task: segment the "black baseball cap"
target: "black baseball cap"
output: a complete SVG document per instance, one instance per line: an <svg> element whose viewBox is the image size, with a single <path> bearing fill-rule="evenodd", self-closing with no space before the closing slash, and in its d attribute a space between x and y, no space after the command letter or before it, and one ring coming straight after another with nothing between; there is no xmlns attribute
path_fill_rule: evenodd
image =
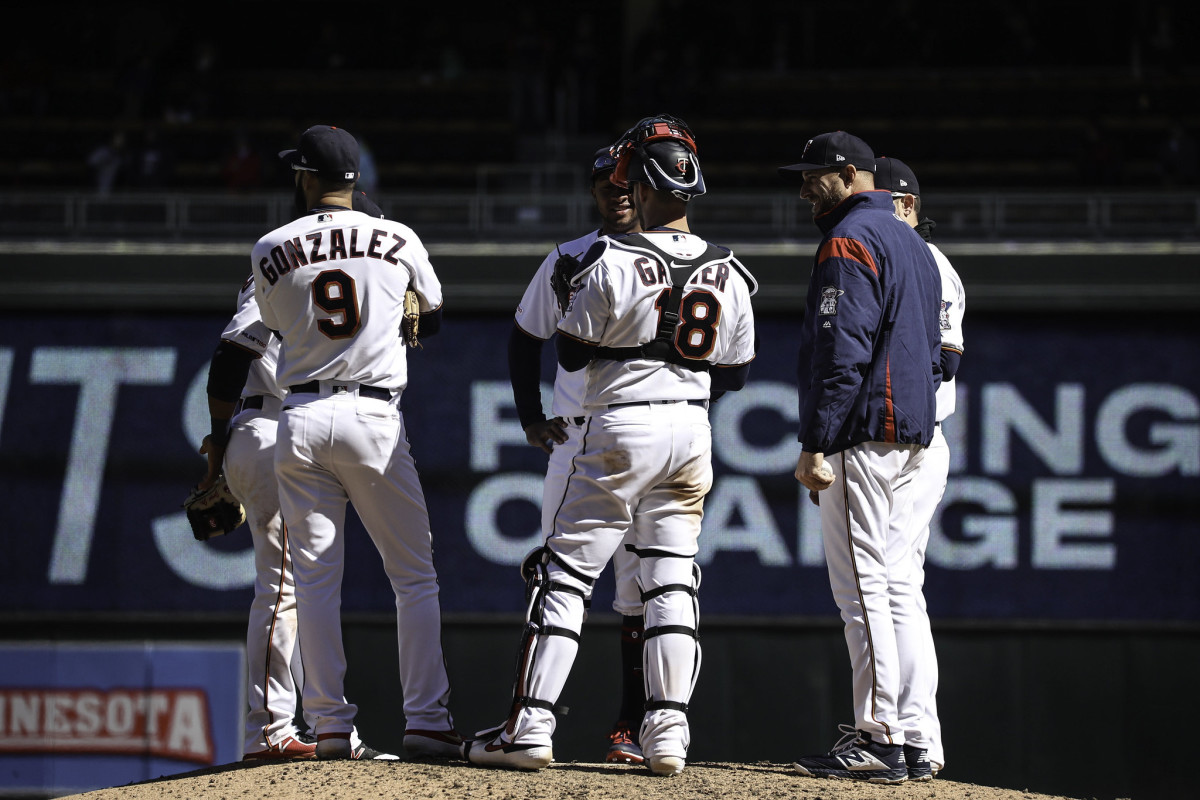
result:
<svg viewBox="0 0 1200 800"><path fill-rule="evenodd" d="M876 189L889 190L895 197L909 194L920 196L919 184L914 173L904 162L894 158L880 157L877 161L875 184Z"/></svg>
<svg viewBox="0 0 1200 800"><path fill-rule="evenodd" d="M301 133L298 149L280 151L279 157L288 163L293 169L314 172L320 177L335 181L353 181L359 178L359 146L357 141L347 130L327 125L316 125Z"/></svg>
<svg viewBox="0 0 1200 800"><path fill-rule="evenodd" d="M808 140L801 155L801 162L778 168L779 175L786 178L799 177L790 173L850 165L872 172L876 170L876 160L872 149L864 140L843 131L834 131L816 136Z"/></svg>
<svg viewBox="0 0 1200 800"><path fill-rule="evenodd" d="M602 174L610 173L615 170L617 163L616 159L611 155L609 147L603 147L596 151L593 158L590 175L591 180Z"/></svg>

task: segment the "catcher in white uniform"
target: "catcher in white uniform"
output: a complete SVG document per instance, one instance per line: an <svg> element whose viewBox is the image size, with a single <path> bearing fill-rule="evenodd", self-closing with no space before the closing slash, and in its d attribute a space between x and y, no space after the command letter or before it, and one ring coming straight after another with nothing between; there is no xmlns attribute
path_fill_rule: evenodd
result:
<svg viewBox="0 0 1200 800"><path fill-rule="evenodd" d="M276 377L287 393L280 413L275 454L281 508L291 543L305 679L302 703L315 724L317 758L350 758L356 707L343 698L345 663L340 618L346 503L351 501L380 555L396 597L400 676L406 727L403 746L421 755L457 755L460 743L448 707L450 688L442 652L439 595L428 516L398 402L407 382L406 352L401 336L405 291L411 287L420 297L422 335L435 333L440 323L441 287L422 242L408 226L352 211L352 190L358 174L358 143L346 130L321 125L304 131L298 149L280 153L297 170L309 213L259 239L252 256L256 298L264 324L283 339Z"/></svg>
<svg viewBox="0 0 1200 800"><path fill-rule="evenodd" d="M297 635L296 607L286 530L280 514L273 458L281 396L275 376L280 342L261 321L251 277L240 290L236 312L223 331L209 366L208 394L214 432L204 440L200 451L209 457L209 471L200 483L203 488L215 482L223 470L231 490L243 505L253 539L256 575L246 638L248 711L245 722L244 760L315 758L315 738L296 725L297 694L304 681ZM362 742L356 728L351 734L352 758L366 760L395 760L397 756L379 751ZM361 193L355 194L353 207L373 216L383 216L376 205Z"/></svg>
<svg viewBox="0 0 1200 800"><path fill-rule="evenodd" d="M594 581L617 548L625 544L639 559L637 579L645 609L644 673L647 702L639 737L646 764L655 775L675 775L683 770L690 740L686 711L699 669L698 618L699 571L694 562L705 497L712 485L711 432L706 408L713 393L741 389L756 351L751 300L756 284L732 254L688 232L687 202L705 191L692 133L681 119L663 116L642 119L611 148L618 164L611 181L629 185L644 233L599 239L585 255L571 285L577 288L555 338L560 363L568 372L585 371L584 430L546 545L525 559L528 611L509 719L464 745L465 756L475 764L534 770L551 763L556 704L572 666Z"/></svg>
<svg viewBox="0 0 1200 800"><path fill-rule="evenodd" d="M949 260L931 240L934 220L921 217L920 186L912 169L898 158L878 158L876 170L876 188L890 190L897 216L913 227L926 242L938 265L942 287L940 321L942 382L935 394L935 432L914 480L912 522L912 579L907 586L918 610L902 627L897 623L897 638L902 678L900 718L905 730L905 754L911 780L925 771L914 767L926 759L930 778L936 775L945 764L936 700L938 665L923 590L925 556L932 517L945 492L949 470L950 454L941 424L955 409L955 378L964 348L963 323L965 312L965 291L960 278Z"/></svg>
<svg viewBox="0 0 1200 800"><path fill-rule="evenodd" d="M562 284L564 270L555 268L560 263L573 274L579 259L601 235L617 235L641 231L627 187L619 187L608 179L617 165L606 146L594 154L589 175L590 190L602 221L601 228L562 245L546 256L519 303L509 343L509 368L518 413L529 443L549 453L542 505L542 531L547 538L552 532L554 514L563 496L574 457L582 440L585 413L582 404L586 371L568 372L559 365L555 378L551 419L543 414L540 391L542 345L554 335L565 310L569 289ZM646 700L642 668L643 608L636 580L638 557L623 548L617 548L612 559L616 586L613 609L622 616L620 654L622 669L621 707L610 732L605 762L643 764L637 738Z"/></svg>

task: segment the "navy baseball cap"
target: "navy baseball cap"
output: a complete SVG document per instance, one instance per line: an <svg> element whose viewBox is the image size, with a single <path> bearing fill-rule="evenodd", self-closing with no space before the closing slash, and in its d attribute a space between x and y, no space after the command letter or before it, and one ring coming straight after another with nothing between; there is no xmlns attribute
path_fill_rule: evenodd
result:
<svg viewBox="0 0 1200 800"><path fill-rule="evenodd" d="M347 130L327 125L316 125L301 133L298 149L280 151L279 157L288 163L293 169L313 172L322 178L337 181L354 181L359 177L359 146L357 141Z"/></svg>
<svg viewBox="0 0 1200 800"><path fill-rule="evenodd" d="M920 196L919 184L914 173L904 162L894 158L880 157L877 161L875 184L876 189L890 190L894 197L910 194Z"/></svg>
<svg viewBox="0 0 1200 800"><path fill-rule="evenodd" d="M611 155L609 147L604 147L597 150L594 154L590 174L591 180L602 174L610 173L615 170L617 163L616 159Z"/></svg>
<svg viewBox="0 0 1200 800"><path fill-rule="evenodd" d="M852 165L857 168L874 172L876 168L876 161L873 151L864 140L843 131L836 131L818 135L808 140L801 155L801 162L778 168L779 175L786 178L800 177L791 173Z"/></svg>

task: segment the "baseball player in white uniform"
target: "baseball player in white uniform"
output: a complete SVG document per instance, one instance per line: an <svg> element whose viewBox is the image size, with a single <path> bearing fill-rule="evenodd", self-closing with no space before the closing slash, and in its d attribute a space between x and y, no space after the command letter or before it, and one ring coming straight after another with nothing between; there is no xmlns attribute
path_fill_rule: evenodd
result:
<svg viewBox="0 0 1200 800"><path fill-rule="evenodd" d="M903 626L897 623L897 640L902 678L900 718L905 731L905 754L910 779L932 778L944 767L945 759L936 702L938 666L923 589L925 556L932 517L945 492L951 456L940 424L953 413L955 406L955 377L964 348L963 325L965 310L965 291L961 280L950 261L930 239L934 221L921 216L920 186L910 167L896 158L877 158L876 188L890 190L897 216L913 227L926 242L938 265L942 288L940 311L942 381L935 394L935 432L914 480L912 522L912 578L906 586L918 612L905 617Z"/></svg>
<svg viewBox="0 0 1200 800"><path fill-rule="evenodd" d="M617 549L624 544L639 558L638 581L645 610L644 672L647 701L639 738L647 767L658 776L682 772L691 738L685 712L699 671L698 616L699 571L694 561L706 494L712 485L711 434L706 407L712 393L742 388L756 349L750 299L756 284L732 254L688 232L687 202L705 191L692 133L681 119L662 116L641 120L612 147L617 166L611 180L629 185L644 233L599 239L583 258L572 284L578 288L559 327L556 342L560 363L568 372L585 371L583 432L546 546L526 559L528 613L510 717L501 725L464 744L465 757L475 764L533 770L551 763L556 703L572 668L593 582Z"/></svg>
<svg viewBox="0 0 1200 800"><path fill-rule="evenodd" d="M551 419L545 419L540 398L540 370L543 344L554 335L564 310L553 286L556 264L560 258L582 257L601 235L616 235L641 231L627 188L619 187L608 180L616 165L606 146L593 155L589 178L590 190L602 220L601 228L557 247L546 256L518 305L509 344L510 377L521 421L529 443L549 453L542 505L542 531L547 538L552 532L554 513L562 499L573 460L582 438L585 413L582 404L586 371L568 372L559 365L555 377ZM621 633L622 695L620 709L609 735L605 762L641 764L643 759L637 740L645 699L642 665L643 608L636 580L638 557L623 548L618 548L612 558L616 587L613 609L622 616Z"/></svg>
<svg viewBox="0 0 1200 800"><path fill-rule="evenodd" d="M280 342L261 321L251 276L240 289L236 312L223 331L209 368L208 394L214 433L206 438L200 451L209 456L209 471L200 485L210 485L223 470L231 490L244 506L253 539L256 576L246 638L248 711L245 722L244 760L315 758L315 738L296 725L298 687L304 684L297 634L296 607L286 530L279 509L278 489L274 469L274 451L281 396L275 375ZM356 729L351 732L352 758L366 760L395 760L397 756L379 751L362 742ZM376 205L360 193L354 197L354 206L374 216L382 216Z"/></svg>
<svg viewBox="0 0 1200 800"><path fill-rule="evenodd" d="M289 529L305 675L303 705L314 721L317 758L350 758L356 707L343 698L345 663L340 620L346 503L351 501L380 555L396 597L400 677L406 721L404 748L420 755L458 755L460 742L448 708L450 689L442 652L439 595L427 510L398 402L407 383L406 352L401 338L404 294L411 287L421 297L421 333L435 333L440 322L441 286L418 235L406 225L353 211L351 195L358 172L358 143L346 130L319 124L302 133L298 149L280 153L297 171L310 213L262 237L252 250L255 296L265 325L283 339L276 378L286 393L280 414L275 454L281 509Z"/></svg>

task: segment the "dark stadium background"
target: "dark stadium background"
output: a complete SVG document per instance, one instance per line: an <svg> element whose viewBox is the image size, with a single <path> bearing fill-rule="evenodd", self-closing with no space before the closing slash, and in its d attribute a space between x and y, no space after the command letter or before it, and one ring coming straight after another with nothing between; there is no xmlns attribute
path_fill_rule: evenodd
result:
<svg viewBox="0 0 1200 800"><path fill-rule="evenodd" d="M448 324L502 328L542 253L590 225L583 168L592 152L642 116L668 111L695 128L710 195L696 202L697 229L739 252L765 285L755 309L774 324L796 318L816 234L805 205L777 181L775 167L794 161L809 136L845 129L916 169L939 242L960 270L968 293L966 379L982 383L992 376L971 372L972 328L988 334L978 345L1021 388L1064 380L1056 353L1069 345L1101 386L1120 385L1124 371L1199 393L1194 316L1200 308L1200 51L1200 6L1190 3L714 2L588 2L449 5L419 3L68 3L26 8L0 48L0 273L5 279L3 347L14 347L18 376L34 343L85 343L88 329L117 340L144 331L144 340L202 322L218 332L245 271L244 249L288 212L287 175L274 156L311 123L335 123L358 135L375 159L368 189L386 210L423 234L446 285ZM1158 496L1152 486L1114 511L1119 524L1162 531L1139 555L1183 580L1115 583L1095 592L1102 615L969 617L933 610L943 677L939 696L952 780L1096 798L1184 796L1185 766L1158 753L1180 730L1180 712L1200 662L1196 601L1197 477L1184 471ZM759 613L706 617L705 664L694 701L695 759L780 760L831 746L837 723L849 719L849 669L837 614L801 615L766 607ZM0 641L241 640L245 616L218 605L185 616L112 610L114 593L65 592L41 581L49 601L39 608L15 592L4 601ZM493 723L511 683L508 657L520 624L513 614L448 614L447 649L463 732ZM347 687L375 747L398 748L393 620L385 607L348 617L345 632L352 668ZM565 758L596 759L615 691L615 620L599 603L565 700L577 708L563 723L558 748ZM0 473L11 487L30 481L55 496L66 457L52 447L29 463L32 433L14 396L0 430ZM987 574L979 586L1041 597L1087 584L1068 573L1024 573L1026 587ZM1120 339L1120 359L1089 350L1074 330ZM102 185L97 151L119 140L118 170ZM106 480L136 482L145 463L116 463ZM43 509L20 510L11 540ZM516 598L520 591L514 572L496 584ZM1154 618L1137 612L1143 605L1180 609ZM754 563L740 577L753 587Z"/></svg>

